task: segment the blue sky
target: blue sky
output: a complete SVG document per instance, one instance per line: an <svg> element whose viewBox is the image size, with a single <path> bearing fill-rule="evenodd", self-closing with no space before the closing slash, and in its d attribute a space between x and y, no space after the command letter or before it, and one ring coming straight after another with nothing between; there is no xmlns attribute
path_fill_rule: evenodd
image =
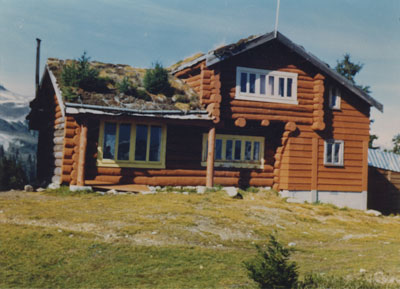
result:
<svg viewBox="0 0 400 289"><path fill-rule="evenodd" d="M187 0L87 0L83 1L33 0L0 0L0 34L2 38L0 45L0 84L15 92L32 97L34 90L34 81L36 36L42 39L41 60L41 72L48 57L67 58L78 58L85 49L92 59L107 62L128 64L139 67L149 67L154 61L160 61L166 66L200 51L205 52L222 44L227 44L249 35L265 33L274 30L276 0L205 0L201 1ZM360 84L371 86L371 95L386 106L383 114L372 108L372 132L379 136L378 144L390 148L392 135L400 132L400 0L281 0L279 30L293 41L301 45L324 61L333 66L344 53L350 53L354 61L364 63L364 67L355 80Z"/></svg>

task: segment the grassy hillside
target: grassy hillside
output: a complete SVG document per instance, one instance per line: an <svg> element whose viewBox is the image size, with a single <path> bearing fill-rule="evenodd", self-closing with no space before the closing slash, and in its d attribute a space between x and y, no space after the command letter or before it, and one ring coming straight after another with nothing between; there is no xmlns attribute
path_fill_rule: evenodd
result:
<svg viewBox="0 0 400 289"><path fill-rule="evenodd" d="M400 220L399 216L377 217L369 216L360 210L338 209L333 206L317 204L289 204L270 192L246 193L243 200L230 198L223 192L207 193L203 195L189 194L160 193L155 195L132 195L104 196L97 194L72 195L62 191L56 192L33 193L15 192L0 193L0 287L92 287L179 288L258 288L248 277L242 262L252 258L256 252L254 245L266 243L269 234L276 230L278 239L285 245L291 243L296 250L292 259L298 263L301 275L312 272L351 278L364 277L388 284L400 281Z"/></svg>

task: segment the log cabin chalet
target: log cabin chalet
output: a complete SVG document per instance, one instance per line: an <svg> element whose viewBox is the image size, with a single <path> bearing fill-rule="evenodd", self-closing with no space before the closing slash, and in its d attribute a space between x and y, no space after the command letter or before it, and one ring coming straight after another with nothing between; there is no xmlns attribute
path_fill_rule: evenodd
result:
<svg viewBox="0 0 400 289"><path fill-rule="evenodd" d="M148 94L147 98L124 95L113 90L102 92L77 91L78 97L67 99L60 81L60 72L68 62L49 58L37 96L31 104L31 112L28 117L31 128L39 131L38 155L38 178L43 181L82 186L100 183L115 184L138 184L167 186L209 186L213 185L271 187L285 196L308 201L330 202L340 206L366 209L368 176L368 148L371 105L382 112L383 106L366 93L337 73L326 64L278 32L251 37L180 62L170 68L170 80L175 94L169 97ZM124 65L115 65L93 62L93 66L116 83L126 76L140 88L144 70Z"/></svg>

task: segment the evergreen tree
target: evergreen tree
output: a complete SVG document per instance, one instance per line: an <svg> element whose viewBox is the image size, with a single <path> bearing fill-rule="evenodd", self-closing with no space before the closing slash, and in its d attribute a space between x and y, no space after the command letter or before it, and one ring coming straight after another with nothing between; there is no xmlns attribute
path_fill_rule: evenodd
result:
<svg viewBox="0 0 400 289"><path fill-rule="evenodd" d="M360 72L364 65L365 64L359 63L355 63L350 60L350 54L346 53L344 55L342 60L337 60L337 64L335 68L336 71L358 87L363 90L367 93L370 93L370 86L368 86L356 85L355 79L354 79L356 75Z"/></svg>
<svg viewBox="0 0 400 289"><path fill-rule="evenodd" d="M22 189L27 182L27 178L22 166L11 157L9 158L3 156L0 162L0 190L18 189Z"/></svg>
<svg viewBox="0 0 400 289"><path fill-rule="evenodd" d="M400 154L400 134L395 135L392 139L393 147L393 149L391 150L393 153Z"/></svg>

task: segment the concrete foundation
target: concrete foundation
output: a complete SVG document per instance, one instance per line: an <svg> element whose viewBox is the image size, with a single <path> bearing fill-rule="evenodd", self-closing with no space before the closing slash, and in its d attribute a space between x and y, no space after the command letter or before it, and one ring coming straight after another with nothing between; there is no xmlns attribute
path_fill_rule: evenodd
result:
<svg viewBox="0 0 400 289"><path fill-rule="evenodd" d="M284 190L279 192L282 197L293 198L300 201L305 202L313 203L318 201L322 203L329 203L335 205L339 207L347 207L355 209L363 210L367 209L367 191L359 192L348 192L326 191L315 191L317 190L309 191L292 191Z"/></svg>

